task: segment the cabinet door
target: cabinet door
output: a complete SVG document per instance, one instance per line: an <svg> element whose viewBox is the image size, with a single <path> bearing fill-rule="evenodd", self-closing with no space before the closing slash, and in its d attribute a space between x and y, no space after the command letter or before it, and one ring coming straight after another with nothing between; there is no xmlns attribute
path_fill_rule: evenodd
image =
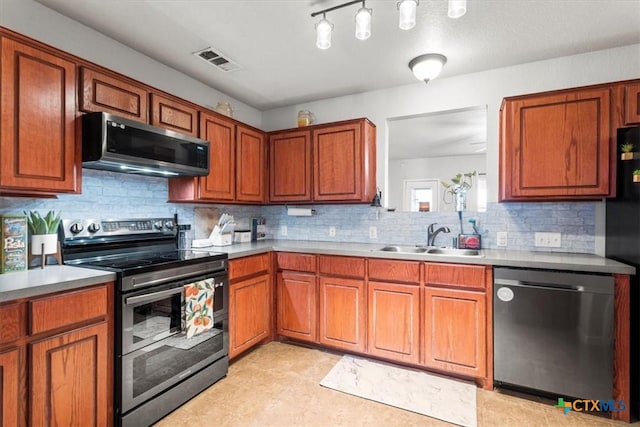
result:
<svg viewBox="0 0 640 427"><path fill-rule="evenodd" d="M271 135L269 139L270 165L270 191L269 198L271 202L311 201L311 135L310 131L294 131L280 134Z"/></svg>
<svg viewBox="0 0 640 427"><path fill-rule="evenodd" d="M361 128L360 124L350 124L346 125L325 127L313 131L314 187L313 199L317 201L362 200L363 148Z"/></svg>
<svg viewBox="0 0 640 427"><path fill-rule="evenodd" d="M266 147L264 134L246 127L238 125L237 130L236 153L236 163L237 167L236 176L236 200L241 201L263 203L265 200L266 193L265 189L266 173L265 169L266 165Z"/></svg>
<svg viewBox="0 0 640 427"><path fill-rule="evenodd" d="M160 127L196 137L198 137L198 110L192 106L170 99L158 94L151 93L151 124Z"/></svg>
<svg viewBox="0 0 640 427"><path fill-rule="evenodd" d="M372 355L415 364L419 364L419 330L420 326L419 305L419 286L378 282L370 282L368 284L368 338L367 353Z"/></svg>
<svg viewBox="0 0 640 427"><path fill-rule="evenodd" d="M20 382L20 351L17 347L8 351L0 352L0 425L5 426L24 426L26 423L26 402L23 397Z"/></svg>
<svg viewBox="0 0 640 427"><path fill-rule="evenodd" d="M305 341L317 342L317 300L316 277L312 275L286 272L277 273L277 328L278 334Z"/></svg>
<svg viewBox="0 0 640 427"><path fill-rule="evenodd" d="M29 393L29 402L31 410L31 424L36 425L64 425L107 426L111 416L109 408L110 380L108 373L109 360L113 357L108 350L108 324L104 322L96 325L73 331L30 344L31 386Z"/></svg>
<svg viewBox="0 0 640 427"><path fill-rule="evenodd" d="M609 88L599 89L585 89L510 99L506 99L502 112L500 148L500 200L571 199L602 197L610 194L609 181L609 171L611 138L610 113L611 109Z"/></svg>
<svg viewBox="0 0 640 427"><path fill-rule="evenodd" d="M0 188L10 191L29 193L80 193L80 177L81 163L80 144L76 145L76 128L75 124L76 106L76 80L75 64L52 54L6 38L2 38L1 58L0 105L2 113L0 117L0 145L2 154L0 164Z"/></svg>
<svg viewBox="0 0 640 427"><path fill-rule="evenodd" d="M328 277L320 277L320 312L319 317L320 321L319 334L320 343L347 350L364 353L365 347L366 316L365 305L364 281L351 279Z"/></svg>
<svg viewBox="0 0 640 427"><path fill-rule="evenodd" d="M242 281L231 285L229 295L230 299L229 314L230 356L232 358L270 335L271 313L271 306L270 275L266 274L255 278Z"/></svg>
<svg viewBox="0 0 640 427"><path fill-rule="evenodd" d="M210 172L208 176L198 178L199 182L199 199L206 200L234 201L235 196L235 124L231 121L220 118L211 114L204 113L201 115L200 132L201 138L210 142Z"/></svg>
<svg viewBox="0 0 640 427"><path fill-rule="evenodd" d="M424 346L424 365L446 371L477 377L486 377L486 310L485 293L477 292L426 287L425 291Z"/></svg>
<svg viewBox="0 0 640 427"><path fill-rule="evenodd" d="M81 67L80 111L89 112L105 112L129 119L148 123L148 92L144 87L135 85L131 82L108 75L86 67Z"/></svg>
<svg viewBox="0 0 640 427"><path fill-rule="evenodd" d="M631 84L625 85L625 125L631 125L640 124L640 82L635 84Z"/></svg>

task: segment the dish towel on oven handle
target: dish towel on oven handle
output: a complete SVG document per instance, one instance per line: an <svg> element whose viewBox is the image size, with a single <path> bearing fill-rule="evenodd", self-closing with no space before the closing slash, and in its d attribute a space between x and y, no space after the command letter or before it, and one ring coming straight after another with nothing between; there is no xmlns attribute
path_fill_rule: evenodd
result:
<svg viewBox="0 0 640 427"><path fill-rule="evenodd" d="M214 295L214 279L212 278L191 283L184 285L184 295L182 315L183 317L183 328L186 332L186 337L188 338L212 328L214 323L213 315L214 307L213 303Z"/></svg>

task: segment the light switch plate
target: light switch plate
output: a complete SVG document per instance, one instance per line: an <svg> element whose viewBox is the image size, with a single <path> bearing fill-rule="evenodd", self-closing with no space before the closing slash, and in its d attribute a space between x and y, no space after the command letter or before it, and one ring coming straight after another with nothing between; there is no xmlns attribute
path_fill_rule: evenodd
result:
<svg viewBox="0 0 640 427"><path fill-rule="evenodd" d="M508 237L507 232L497 232L497 238L496 245L499 247L506 247L507 245Z"/></svg>
<svg viewBox="0 0 640 427"><path fill-rule="evenodd" d="M377 227L375 226L370 226L369 229L369 238L372 239L377 239Z"/></svg>
<svg viewBox="0 0 640 427"><path fill-rule="evenodd" d="M561 233L535 232L535 247L546 247L561 248Z"/></svg>

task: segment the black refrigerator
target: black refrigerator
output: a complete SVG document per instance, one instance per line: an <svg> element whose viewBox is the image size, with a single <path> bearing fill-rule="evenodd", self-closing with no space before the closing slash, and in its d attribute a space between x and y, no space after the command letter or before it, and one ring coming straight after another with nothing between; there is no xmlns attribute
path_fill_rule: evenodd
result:
<svg viewBox="0 0 640 427"><path fill-rule="evenodd" d="M631 265L635 266L637 274L631 277L631 305L630 309L631 341L631 398L630 407L633 417L637 418L640 413L640 291L640 182L634 182L633 171L640 171L640 127L618 129L617 138L616 199L606 199L606 257ZM626 144L634 144L630 154L623 156L622 146Z"/></svg>

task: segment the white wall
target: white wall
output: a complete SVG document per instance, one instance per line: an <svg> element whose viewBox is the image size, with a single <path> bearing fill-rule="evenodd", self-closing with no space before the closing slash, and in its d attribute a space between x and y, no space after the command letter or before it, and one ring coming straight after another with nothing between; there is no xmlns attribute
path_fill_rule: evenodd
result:
<svg viewBox="0 0 640 427"><path fill-rule="evenodd" d="M640 44L530 63L448 78L438 78L426 84L417 81L413 84L284 107L263 112L263 124L265 131L291 127L298 110L307 109L314 113L319 123L367 116L377 125L378 156L378 183L385 193L388 187L388 173L385 160L388 144L386 120L389 118L483 105L488 107L487 147L488 163L488 201L497 201L498 144L499 108L504 97L593 84L640 78Z"/></svg>
<svg viewBox="0 0 640 427"><path fill-rule="evenodd" d="M398 211L403 211L403 186L404 180L428 179L438 179L449 184L456 173L465 173L475 171L481 173L486 173L486 155L468 155L467 156L423 158L417 159L405 159L389 161L389 186L386 196L388 207L395 207ZM468 193L467 207L468 211L477 211L476 192L477 188L473 186ZM452 204L444 204L441 195L439 202L439 211L454 211L456 207ZM474 178L474 184L478 179Z"/></svg>
<svg viewBox="0 0 640 427"><path fill-rule="evenodd" d="M262 129L262 115L260 111L150 58L138 52L52 10L32 0L0 0L0 25L90 61L128 76L157 88L205 107L213 108L219 100L231 102L235 119ZM113 7L117 7L116 1Z"/></svg>

